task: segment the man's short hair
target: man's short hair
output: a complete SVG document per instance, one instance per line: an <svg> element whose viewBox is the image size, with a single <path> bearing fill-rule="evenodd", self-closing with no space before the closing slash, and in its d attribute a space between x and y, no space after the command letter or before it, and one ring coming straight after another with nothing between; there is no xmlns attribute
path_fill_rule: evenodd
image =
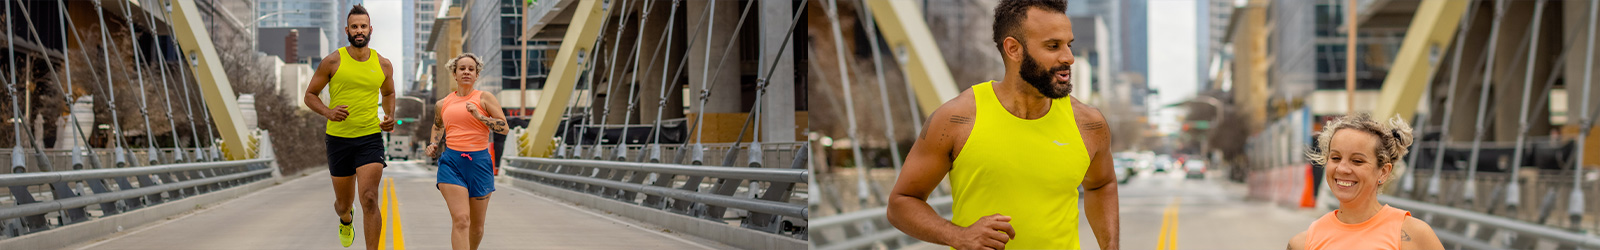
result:
<svg viewBox="0 0 1600 250"><path fill-rule="evenodd" d="M357 15L366 15L370 16L367 11L362 4L355 4L351 9L347 15L347 20L350 16Z"/></svg>
<svg viewBox="0 0 1600 250"><path fill-rule="evenodd" d="M1023 40L1023 36L1020 30L1020 26L1023 20L1027 20L1027 13L1029 9L1034 8L1057 13L1065 13L1067 4L1064 0L1003 0L994 8L993 38L997 48L1004 52L1003 40L1007 37L1015 37L1019 42Z"/></svg>

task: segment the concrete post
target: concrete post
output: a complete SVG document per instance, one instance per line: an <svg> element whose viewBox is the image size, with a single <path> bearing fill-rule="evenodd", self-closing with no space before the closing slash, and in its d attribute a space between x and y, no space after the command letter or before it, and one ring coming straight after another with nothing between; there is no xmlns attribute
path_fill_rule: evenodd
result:
<svg viewBox="0 0 1600 250"><path fill-rule="evenodd" d="M760 69L766 69L776 63L777 67L770 79L766 79L768 84L766 96L761 100L764 102L760 122L761 141L795 141L797 125L795 115L795 92L804 91L795 89L794 80L794 56L791 52L796 46L788 46L782 51L776 51L782 46L784 37L792 19L793 7L789 2L779 1L759 2L761 46ZM779 54L786 54L779 60L773 61Z"/></svg>
<svg viewBox="0 0 1600 250"><path fill-rule="evenodd" d="M640 105L638 109L640 124L652 124L656 122L657 111L660 104L662 77L663 71L677 70L679 63L687 51L684 44L689 29L685 29L685 20L692 17L680 12L672 23L668 23L669 13L673 11L672 4L657 4L650 7L653 14L646 19L642 27L645 31L638 41L653 42L661 40L661 36L665 35L669 24L675 26L677 30L669 40L674 41L666 46L659 46L651 44L641 47L639 52L640 60L648 60L658 47L662 47L658 57L654 62L645 61L641 63L641 73L638 78ZM673 119L685 117L682 109L683 101L681 92L686 82L679 79L672 79L666 89L668 93L665 104L666 108L662 110L661 119Z"/></svg>
<svg viewBox="0 0 1600 250"><path fill-rule="evenodd" d="M631 66L633 60L647 60L649 55L645 55L643 59L631 58L635 55L635 45L639 42L637 29L639 25L635 19L639 16L638 12L630 11L644 5L639 4L629 8L629 13L620 13L613 16L611 23L619 25L610 25L605 32L614 37L608 37L608 39L621 39L606 42L606 44L615 44L613 48L605 48L604 53L609 54L613 52L618 53L614 58L606 57L611 61L597 65L597 69L604 68L600 73L605 75L599 78L604 79L605 84L598 85L598 90L605 94L605 98L595 101L604 101L596 103L605 114L604 124L623 124L628 104L629 88L634 86L629 81L633 79L631 75L634 71ZM624 29L620 34L616 30L620 25Z"/></svg>
<svg viewBox="0 0 1600 250"><path fill-rule="evenodd" d="M1493 64L1494 76L1491 96L1494 101L1486 122L1486 141L1515 141L1519 123L1520 110L1517 105L1511 105L1521 101L1526 65L1526 53L1537 53L1529 50L1529 46L1540 41L1531 39L1529 25L1532 21L1534 1L1513 1L1506 4L1507 9L1502 18L1501 24L1506 28L1501 31L1499 38L1501 42L1495 58L1501 58ZM1542 83L1542 77L1536 77L1536 83Z"/></svg>
<svg viewBox="0 0 1600 250"><path fill-rule="evenodd" d="M706 81L710 96L704 107L699 107L699 102L690 102L697 107L691 107L691 112L712 114L717 113L743 113L742 96L740 85L740 72L737 68L720 70L713 68L718 64L722 50L737 50L727 55L733 62L722 64L726 67L737 67L740 56L738 49L740 45L738 41L729 41L739 17L740 1L688 1L687 16L696 17L701 15L708 3L713 5L712 12L706 25L709 29L699 38L695 45L689 47L689 51L685 56L691 57L687 71L689 80L696 90L702 81ZM697 96L693 92L690 96Z"/></svg>
<svg viewBox="0 0 1600 250"><path fill-rule="evenodd" d="M1468 52L1459 54L1459 60L1454 60L1453 63L1460 63L1460 71L1456 72L1459 84L1454 88L1446 90L1452 98L1445 104L1453 106L1454 110L1461 112L1470 112L1477 109L1478 97L1480 88L1471 84L1482 82L1482 72L1484 60L1487 55L1482 53L1487 45L1494 10L1491 5L1480 3L1478 8L1468 9L1478 13L1469 14L1480 18L1472 18L1467 25L1470 29L1461 41L1456 42L1458 46L1462 46L1463 51ZM1474 130L1464 125L1475 124L1476 117L1472 115L1456 115L1445 121L1456 126L1452 129L1448 129L1449 141L1468 141L1472 139Z"/></svg>

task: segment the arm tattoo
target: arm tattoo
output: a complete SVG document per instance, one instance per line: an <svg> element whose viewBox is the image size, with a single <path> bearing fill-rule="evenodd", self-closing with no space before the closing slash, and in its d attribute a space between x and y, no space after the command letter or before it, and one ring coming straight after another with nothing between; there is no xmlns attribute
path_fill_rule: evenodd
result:
<svg viewBox="0 0 1600 250"><path fill-rule="evenodd" d="M1402 241L1410 241L1412 240L1408 233L1404 230L1402 230L1402 234L1401 237Z"/></svg>
<svg viewBox="0 0 1600 250"><path fill-rule="evenodd" d="M1093 122L1083 125L1081 128L1084 130L1098 130L1105 129L1106 125L1106 123L1102 121L1095 121L1097 122Z"/></svg>
<svg viewBox="0 0 1600 250"><path fill-rule="evenodd" d="M972 118L963 116L956 115L951 117L949 121L953 123L960 124L972 124Z"/></svg>
<svg viewBox="0 0 1600 250"><path fill-rule="evenodd" d="M431 142L430 144L437 144L444 139L445 135L444 130L442 126L434 126L432 131Z"/></svg>
<svg viewBox="0 0 1600 250"><path fill-rule="evenodd" d="M442 119L443 113L438 113L440 114L435 114L434 126L436 129L440 129L444 127L443 121L443 117Z"/></svg>
<svg viewBox="0 0 1600 250"><path fill-rule="evenodd" d="M499 119L495 119L491 118L491 119L485 121L486 125L495 133L502 134L506 134L508 131L508 125L505 120Z"/></svg>
<svg viewBox="0 0 1600 250"><path fill-rule="evenodd" d="M504 119L499 119L482 115L478 113L472 113L474 117L484 123L489 129L495 133L502 134L506 134L509 129L507 124Z"/></svg>

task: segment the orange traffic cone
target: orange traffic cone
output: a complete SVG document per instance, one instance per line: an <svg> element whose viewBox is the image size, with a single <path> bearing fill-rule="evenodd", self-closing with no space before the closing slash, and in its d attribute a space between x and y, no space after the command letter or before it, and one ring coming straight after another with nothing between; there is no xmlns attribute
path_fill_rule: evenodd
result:
<svg viewBox="0 0 1600 250"><path fill-rule="evenodd" d="M1305 183L1305 187L1300 205L1300 207L1305 208L1310 208L1314 207L1315 203L1315 199L1314 194L1316 189L1314 179L1317 176L1313 176L1312 167L1309 163L1307 166L1307 175Z"/></svg>

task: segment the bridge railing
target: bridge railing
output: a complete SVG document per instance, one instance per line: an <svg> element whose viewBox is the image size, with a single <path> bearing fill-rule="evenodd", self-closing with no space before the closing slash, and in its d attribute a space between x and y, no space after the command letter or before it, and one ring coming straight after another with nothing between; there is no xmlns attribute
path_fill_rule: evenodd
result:
<svg viewBox="0 0 1600 250"><path fill-rule="evenodd" d="M13 237L69 225L197 195L216 191L271 178L276 168L272 163L275 158L265 158L230 161L186 163L140 167L11 174L0 175L0 186L6 187L9 192L0 196L0 238Z"/></svg>
<svg viewBox="0 0 1600 250"><path fill-rule="evenodd" d="M900 248L917 242L917 240L903 233L888 223L886 215L886 206L873 208L838 214L833 216L818 218L812 222L811 229L815 231L810 241L814 249L822 250L827 249L856 249L869 248L878 249L878 243L889 249ZM948 196L930 197L927 202L942 216L947 219L951 218L953 201L952 197Z"/></svg>
<svg viewBox="0 0 1600 250"><path fill-rule="evenodd" d="M806 219L809 214L804 193L796 190L804 190L811 173L806 168L808 145L803 142L793 143L764 143L754 147L747 144L739 147L739 157L752 158L750 151L754 148L764 153L754 154L754 159L739 166L711 166L687 164L656 163L649 157L639 157L648 146L632 146L621 151L637 157L625 157L644 162L597 160L587 157L581 159L543 158L506 156L509 168L503 169L512 177L585 193L648 208L667 211L726 224L724 217L729 213L738 214L748 213L739 223L741 227L806 240ZM776 157L789 156L788 162L774 166L763 163L768 156ZM663 146L663 158L674 159L680 148ZM612 153L617 149L603 146L597 149L607 153L605 158L617 159ZM704 162L722 162L718 159ZM709 178L715 181L702 182ZM721 148L726 150L731 144Z"/></svg>
<svg viewBox="0 0 1600 250"><path fill-rule="evenodd" d="M1452 245L1470 249L1547 249L1539 244L1554 244L1555 249L1593 249L1600 248L1600 237L1592 234L1566 230L1468 210L1384 195L1380 195L1379 200L1394 207L1410 211L1414 216L1429 222L1441 240L1448 246Z"/></svg>
<svg viewBox="0 0 1600 250"><path fill-rule="evenodd" d="M74 155L74 149L47 149L41 150L54 168L48 171L62 171L153 165L148 163L148 150L144 148L130 148L124 149L124 159L119 162L112 149L100 148L89 149L85 148ZM197 155L210 157L206 148L157 148L159 163L171 163L194 162ZM13 164L12 152L0 149L0 165L16 167L20 165L23 169L9 169L1 174L47 171L36 167L40 165L32 150L25 150L24 164ZM183 160L179 162L174 153L182 150Z"/></svg>

